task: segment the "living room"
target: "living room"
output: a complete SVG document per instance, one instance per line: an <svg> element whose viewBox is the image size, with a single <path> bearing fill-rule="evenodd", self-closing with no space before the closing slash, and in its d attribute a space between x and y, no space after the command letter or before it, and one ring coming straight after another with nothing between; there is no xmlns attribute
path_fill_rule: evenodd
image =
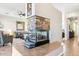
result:
<svg viewBox="0 0 79 59"><path fill-rule="evenodd" d="M42 55L42 56L46 55L50 55L51 54L50 52L54 53L51 55L60 55L58 54L62 53L63 49L61 44L62 42L62 27L61 29L62 21L62 13L58 10L55 8L54 7L51 3L35 3L37 4L33 3L34 4L29 3L25 4L26 3L15 3L9 4L11 3L7 4L9 3L4 3L0 4L1 9L0 7L0 32L4 34L3 35L6 39L7 37L9 41L5 44L2 43L7 40L2 41L2 39L0 39L1 41L0 46L1 44L0 51L0 55L9 55L11 56L12 54L14 55L19 55L15 53L12 53L13 50L13 48L21 55L25 56L30 55L30 56L33 55L31 56L38 55L36 56ZM29 42L28 44L27 39L25 42L25 39L27 35L31 35L33 33L37 33L38 35L39 36L35 35L36 38L36 36L39 37L38 40L40 37L40 32L42 36L41 39L44 38L47 40L43 40L40 42L36 40L38 39L33 40L38 42L34 44ZM43 25L42 24L39 28L39 26L36 28L34 28L34 26L38 26L34 24L34 21L38 21L37 20L41 22L42 22ZM31 26L30 31L29 33L28 28ZM31 11L27 11L30 9L29 6L31 7ZM7 54L8 50L10 50L8 51L11 53ZM31 22L31 19L35 19L33 20ZM40 20L38 19L42 19L43 20L42 21ZM46 25L47 25L46 27L42 27ZM7 44L9 42L12 44ZM33 32L33 28L35 29ZM42 30L40 29L41 27L42 29ZM32 45L32 46L29 45L33 44ZM43 21L44 20L45 18L45 21ZM8 48L9 48L9 49L5 49ZM29 26L28 24L29 22ZM39 24L41 24L40 22ZM31 23L32 25L30 25ZM5 7L6 6L8 7ZM27 13L28 12L30 13ZM58 24L60 25L57 25ZM32 49L29 49L30 48ZM56 52L53 52L54 51Z"/></svg>

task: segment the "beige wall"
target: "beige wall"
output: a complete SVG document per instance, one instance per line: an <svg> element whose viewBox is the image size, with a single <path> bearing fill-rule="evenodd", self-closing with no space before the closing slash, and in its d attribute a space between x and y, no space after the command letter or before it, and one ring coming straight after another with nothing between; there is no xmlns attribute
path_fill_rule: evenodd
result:
<svg viewBox="0 0 79 59"><path fill-rule="evenodd" d="M0 15L0 21L3 25L3 27L4 25L3 30L8 31L8 30L12 31L16 31L16 21L24 21L25 23L25 28L27 31L27 24L26 20L14 17L2 15Z"/></svg>
<svg viewBox="0 0 79 59"><path fill-rule="evenodd" d="M50 42L59 41L61 42L62 40L62 13L55 8L54 8L52 4L46 3L38 3L36 4L35 5L35 14L41 16L45 17L50 19Z"/></svg>

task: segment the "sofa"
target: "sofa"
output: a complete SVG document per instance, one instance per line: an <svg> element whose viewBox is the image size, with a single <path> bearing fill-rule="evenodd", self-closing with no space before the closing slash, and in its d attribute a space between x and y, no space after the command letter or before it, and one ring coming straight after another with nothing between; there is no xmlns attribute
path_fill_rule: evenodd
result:
<svg viewBox="0 0 79 59"><path fill-rule="evenodd" d="M4 46L8 44L9 43L11 43L12 46L13 40L13 35L11 35L7 34L9 33L5 34L4 31L0 31L0 37L2 41L1 40L0 42L2 42L3 47Z"/></svg>

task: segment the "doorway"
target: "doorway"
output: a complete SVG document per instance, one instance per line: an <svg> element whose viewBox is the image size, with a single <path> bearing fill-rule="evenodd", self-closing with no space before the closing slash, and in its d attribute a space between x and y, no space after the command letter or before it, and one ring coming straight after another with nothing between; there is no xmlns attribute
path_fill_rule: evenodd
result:
<svg viewBox="0 0 79 59"><path fill-rule="evenodd" d="M77 32L78 34L78 22L77 24L78 20L77 22L77 17L70 17L66 19L69 19L67 21L68 33L68 39L73 38L77 38L78 36Z"/></svg>

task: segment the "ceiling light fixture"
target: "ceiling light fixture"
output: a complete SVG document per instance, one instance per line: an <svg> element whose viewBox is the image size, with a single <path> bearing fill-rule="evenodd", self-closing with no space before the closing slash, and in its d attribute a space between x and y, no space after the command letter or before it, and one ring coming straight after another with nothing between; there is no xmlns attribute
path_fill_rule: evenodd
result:
<svg viewBox="0 0 79 59"><path fill-rule="evenodd" d="M20 17L23 16L27 15L21 11L20 11L18 12L17 12Z"/></svg>

